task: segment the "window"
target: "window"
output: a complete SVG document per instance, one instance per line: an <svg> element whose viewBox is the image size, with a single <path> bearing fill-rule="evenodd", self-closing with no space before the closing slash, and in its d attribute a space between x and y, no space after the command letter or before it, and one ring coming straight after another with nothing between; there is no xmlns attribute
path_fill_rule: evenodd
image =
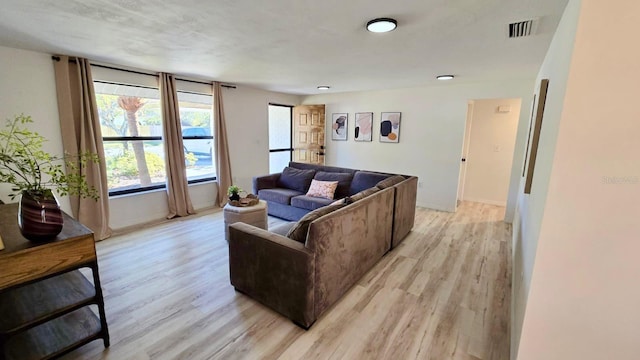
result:
<svg viewBox="0 0 640 360"><path fill-rule="evenodd" d="M162 140L162 120L158 89L144 86L135 86L95 81L94 83L105 153L108 185L110 195L115 195L165 187L166 175L164 155L164 148Z"/></svg>
<svg viewBox="0 0 640 360"><path fill-rule="evenodd" d="M268 108L269 136L269 165L270 173L276 173L282 171L292 159L292 106L269 104Z"/></svg>
<svg viewBox="0 0 640 360"><path fill-rule="evenodd" d="M187 176L190 183L211 180L215 179L215 164L213 155L212 106L213 97L210 95L195 93L178 91L178 98L186 165L187 167Z"/></svg>
<svg viewBox="0 0 640 360"><path fill-rule="evenodd" d="M110 81L96 80L94 84L104 145L109 195L117 195L162 188L166 187L165 145L163 141L162 119L159 89L148 85L152 82L143 78L142 85L128 85ZM189 183L215 180L215 164L213 154L212 111L213 95L182 91L178 91L178 97L187 176ZM156 83L155 77L148 76Z"/></svg>

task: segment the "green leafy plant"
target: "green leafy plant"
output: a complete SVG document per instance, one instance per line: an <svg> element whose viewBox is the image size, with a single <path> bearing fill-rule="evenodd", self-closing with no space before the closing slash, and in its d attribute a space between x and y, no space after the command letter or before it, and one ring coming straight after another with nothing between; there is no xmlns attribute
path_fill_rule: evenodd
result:
<svg viewBox="0 0 640 360"><path fill-rule="evenodd" d="M100 198L97 190L87 184L85 176L80 174L78 163L71 160L77 160L81 166L89 162L99 162L97 154L83 153L75 157L66 154L62 156L52 155L42 150L42 145L46 140L43 136L26 128L25 124L33 123L32 117L21 114L7 120L5 130L0 130L0 182L12 184L11 200L21 193L27 193L35 198L46 198L51 197L51 188L56 188L60 195L74 195L96 199Z"/></svg>
<svg viewBox="0 0 640 360"><path fill-rule="evenodd" d="M241 188L236 185L233 185L229 186L227 193L229 196L238 194L243 191Z"/></svg>

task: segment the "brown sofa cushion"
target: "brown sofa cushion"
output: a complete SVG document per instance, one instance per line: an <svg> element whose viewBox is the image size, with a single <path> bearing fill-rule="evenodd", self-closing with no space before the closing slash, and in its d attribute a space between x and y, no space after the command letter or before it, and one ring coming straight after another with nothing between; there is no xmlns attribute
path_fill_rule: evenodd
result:
<svg viewBox="0 0 640 360"><path fill-rule="evenodd" d="M271 227L270 226L268 231L274 233L278 234L282 236L286 236L286 235L295 224L295 222L286 222L281 224Z"/></svg>
<svg viewBox="0 0 640 360"><path fill-rule="evenodd" d="M379 191L380 191L380 189L376 187L371 187L351 196L350 199L354 202L362 199Z"/></svg>
<svg viewBox="0 0 640 360"><path fill-rule="evenodd" d="M391 177L390 177L381 181L376 184L376 187L382 190L389 187L393 186L405 180L404 176L396 175Z"/></svg>
<svg viewBox="0 0 640 360"><path fill-rule="evenodd" d="M347 205L343 203L344 204L333 204L319 208L308 213L301 218L289 231L286 236L291 239L305 244L308 231L309 224L315 220L325 215L343 207Z"/></svg>

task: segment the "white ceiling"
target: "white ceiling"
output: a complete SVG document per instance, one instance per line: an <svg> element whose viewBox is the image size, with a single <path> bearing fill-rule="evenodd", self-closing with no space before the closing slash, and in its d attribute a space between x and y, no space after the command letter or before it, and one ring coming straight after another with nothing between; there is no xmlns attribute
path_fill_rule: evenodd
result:
<svg viewBox="0 0 640 360"><path fill-rule="evenodd" d="M52 53L82 56L95 61L204 79L210 79L296 94L316 94L318 85L331 85L331 92L336 92L419 86L437 83L434 76L446 73L456 74L455 82L500 81L535 77L568 0L255 0L40 0L0 0L0 45ZM537 33L529 38L507 39L507 23L540 17ZM376 34L365 31L366 21L377 17L392 17L398 21L398 29L387 34Z"/></svg>

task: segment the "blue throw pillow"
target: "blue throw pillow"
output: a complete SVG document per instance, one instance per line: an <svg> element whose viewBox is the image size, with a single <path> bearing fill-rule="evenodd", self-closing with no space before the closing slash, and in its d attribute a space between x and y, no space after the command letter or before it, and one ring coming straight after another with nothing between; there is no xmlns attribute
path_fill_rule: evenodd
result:
<svg viewBox="0 0 640 360"><path fill-rule="evenodd" d="M307 192L310 186L312 180L315 174L315 170L304 170L286 167L281 174L277 183L278 187L280 187L299 191L305 193Z"/></svg>

